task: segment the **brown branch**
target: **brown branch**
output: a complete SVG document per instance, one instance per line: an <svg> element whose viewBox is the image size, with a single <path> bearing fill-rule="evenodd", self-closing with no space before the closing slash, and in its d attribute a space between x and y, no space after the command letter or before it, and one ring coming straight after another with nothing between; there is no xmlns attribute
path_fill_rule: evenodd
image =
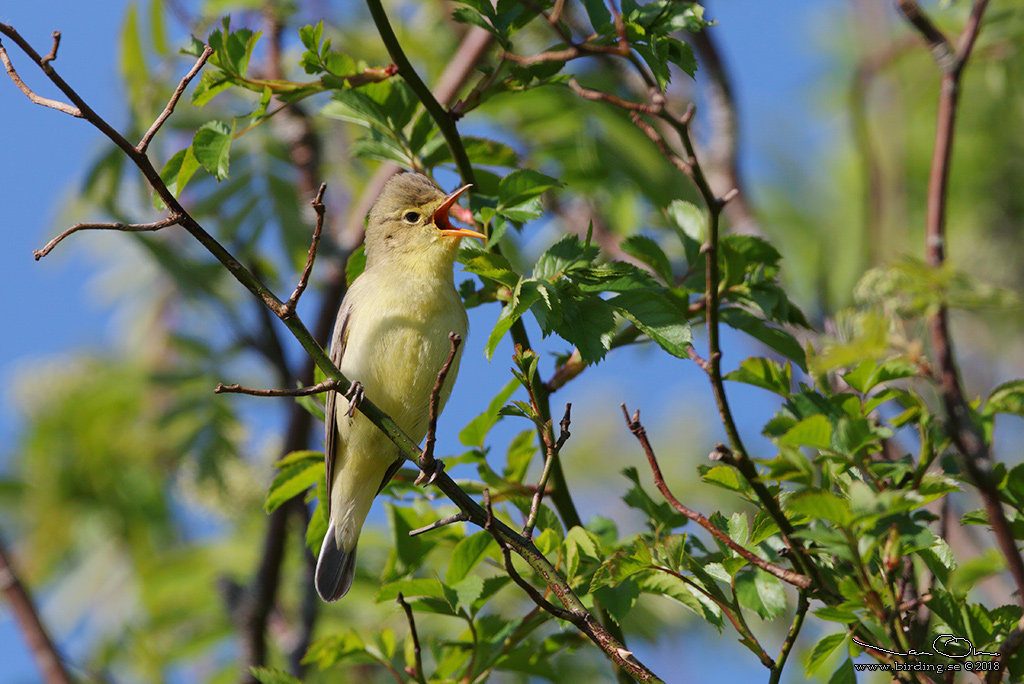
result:
<svg viewBox="0 0 1024 684"><path fill-rule="evenodd" d="M414 662L414 666L411 668L407 666L405 670L408 674L416 679L421 684L426 684L426 680L424 674L422 660L421 649L414 617L411 607L405 600L403 595L400 591L397 596L396 601L404 610L409 625L411 637L413 642Z"/></svg>
<svg viewBox="0 0 1024 684"><path fill-rule="evenodd" d="M704 516L681 503L672 493L665 482L658 462L644 428L639 419L639 409L630 417L626 407L624 403L621 406L628 428L641 444L652 471L656 487L675 510L701 526L719 541L730 548L753 565L786 582L805 590L811 586L811 580L806 576L787 570L765 560L737 543Z"/></svg>
<svg viewBox="0 0 1024 684"><path fill-rule="evenodd" d="M442 389L461 342L461 336L454 332L450 332L448 336L450 341L450 349L447 357L437 375L436 380L431 392L428 413L428 428L423 450L420 455L419 464L424 475L434 467L434 458L433 453L436 440L436 429L439 412L440 397Z"/></svg>
<svg viewBox="0 0 1024 684"><path fill-rule="evenodd" d="M634 102L626 100L612 94L583 87L579 83L575 78L571 77L565 83L578 95L586 100L605 102L630 111L653 114L659 114L664 108L662 104L656 102L647 104Z"/></svg>
<svg viewBox="0 0 1024 684"><path fill-rule="evenodd" d="M941 70L946 73L952 68L957 58L952 47L947 38L934 24L931 20L923 11L915 0L896 0L896 7L923 37Z"/></svg>
<svg viewBox="0 0 1024 684"><path fill-rule="evenodd" d="M38 95L27 86L17 73L11 62L7 53L0 41L0 58L8 75L15 84L33 103L54 109L81 119L84 115L80 109L68 104L47 98ZM48 67L49 55L47 61L36 53L35 57L37 62L40 66ZM20 36L14 40L24 49L27 44L23 44L17 40ZM55 48L51 54L55 55ZM0 28L6 26L0 24Z"/></svg>
<svg viewBox="0 0 1024 684"><path fill-rule="evenodd" d="M109 230L125 232L154 232L166 227L180 224L183 216L173 215L159 221L143 224L126 224L118 222L104 223L80 223L72 226L54 238L41 249L33 251L34 260L38 260L45 256L59 243L72 234L84 230Z"/></svg>
<svg viewBox="0 0 1024 684"><path fill-rule="evenodd" d="M1018 548L1002 506L998 489L992 477L992 456L990 448L974 418L964 393L948 323L948 308L943 304L928 322L936 360L939 387L946 413L947 429L954 444L962 456L964 467L981 495L994 534L1016 584L1018 602L1024 606L1024 561ZM928 187L926 229L926 252L929 265L937 269L945 263L945 234L949 179L961 78L979 31L987 0L975 0L968 21L962 30L952 62L948 64L941 60L942 82L939 98L935 141ZM935 36L926 28L930 22L913 0L899 0L898 7L930 44L934 46Z"/></svg>
<svg viewBox="0 0 1024 684"><path fill-rule="evenodd" d="M136 147L138 153L145 153L153 138L172 113L178 101L193 78L197 75L213 52L211 46L205 46L203 51L190 71L183 77L163 110L144 135Z"/></svg>
<svg viewBox="0 0 1024 684"><path fill-rule="evenodd" d="M52 32L52 45L50 53L39 61L43 65L45 65L57 58L57 54L61 38L61 32L57 30Z"/></svg>
<svg viewBox="0 0 1024 684"><path fill-rule="evenodd" d="M541 503L545 492L552 465L560 452L562 447L570 436L569 428L571 420L571 403L567 403L564 415L560 423L560 432L557 441L554 439L551 421L546 422L543 432L546 451L546 456L544 466L533 496L530 509L522 533L523 537L530 539L532 535Z"/></svg>
<svg viewBox="0 0 1024 684"><path fill-rule="evenodd" d="M298 283L292 294L283 306L283 315L288 316L294 314L299 299L306 289L312 270L320 240L324 221L325 211L323 199L326 188L326 183L322 183L315 197L311 203L317 217L312 239L308 252L306 262Z"/></svg>
<svg viewBox="0 0 1024 684"><path fill-rule="evenodd" d="M329 379L315 385L289 389L259 389L244 387L236 384L226 385L219 383L214 390L214 394L224 394L229 393L265 397L289 397L314 395L330 391L341 391L345 385L333 379Z"/></svg>
<svg viewBox="0 0 1024 684"><path fill-rule="evenodd" d="M409 531L408 536L416 536L455 523L468 521L469 519L465 512L461 512L444 518L434 522L429 525Z"/></svg>
<svg viewBox="0 0 1024 684"><path fill-rule="evenodd" d="M0 540L0 588L7 601L14 619L27 642L32 655L42 675L43 680L48 684L71 684L73 680L42 621L36 606L28 591L21 582L8 555L2 540Z"/></svg>

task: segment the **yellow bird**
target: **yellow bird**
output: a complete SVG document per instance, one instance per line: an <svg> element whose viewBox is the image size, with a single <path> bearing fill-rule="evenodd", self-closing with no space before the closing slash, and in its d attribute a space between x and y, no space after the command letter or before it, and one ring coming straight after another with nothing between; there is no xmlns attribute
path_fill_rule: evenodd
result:
<svg viewBox="0 0 1024 684"><path fill-rule="evenodd" d="M417 442L424 438L428 426L429 396L450 350L449 333L454 332L465 338L469 326L466 312L452 280L454 261L461 237L486 238L478 232L453 227L447 214L468 185L446 195L430 180L421 174L403 173L390 179L369 214L365 240L366 269L352 284L341 304L331 342L331 358L347 378L361 385L366 397L391 416L407 435ZM397 471L403 460L395 445L361 413L350 409L350 397L329 391L326 401L326 428L325 449L329 523L316 566L315 585L322 600L332 602L347 594L353 580L358 538L373 499ZM439 410L447 402L456 376L461 355L460 347L441 390Z"/></svg>

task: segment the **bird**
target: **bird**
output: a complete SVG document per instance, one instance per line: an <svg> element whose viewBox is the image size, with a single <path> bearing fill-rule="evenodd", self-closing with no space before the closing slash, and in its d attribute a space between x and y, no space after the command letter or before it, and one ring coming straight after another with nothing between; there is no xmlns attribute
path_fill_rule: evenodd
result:
<svg viewBox="0 0 1024 684"><path fill-rule="evenodd" d="M469 319L453 281L454 262L462 237L487 239L482 233L452 226L448 213L469 184L446 195L433 181L420 173L404 172L391 177L370 210L365 235L366 268L351 284L341 304L332 335L329 357L354 387L347 395L331 390L326 395L325 445L328 527L320 550L315 573L315 587L323 602L334 602L346 594L353 583L358 537L373 500L399 468L404 459L396 446L354 406L362 394L387 414L418 444L427 432L430 397L438 375L451 350L450 332L466 338ZM463 348L458 347L439 395L438 414L451 394Z"/></svg>

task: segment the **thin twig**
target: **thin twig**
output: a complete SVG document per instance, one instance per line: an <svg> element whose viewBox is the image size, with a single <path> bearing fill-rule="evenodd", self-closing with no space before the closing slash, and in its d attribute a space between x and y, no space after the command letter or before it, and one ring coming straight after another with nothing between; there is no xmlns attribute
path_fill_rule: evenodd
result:
<svg viewBox="0 0 1024 684"><path fill-rule="evenodd" d="M568 429L571 421L571 403L567 403L564 415L560 423L560 433L558 439L554 440L552 425L549 420L546 424L543 433L545 437L546 457L540 478L536 487L529 512L522 534L527 539L531 538L553 463L570 434Z"/></svg>
<svg viewBox="0 0 1024 684"><path fill-rule="evenodd" d="M183 216L177 215L172 215L164 219L150 223L140 224L127 224L118 222L102 223L81 223L73 225L54 238L41 249L33 251L34 260L38 260L45 256L58 244L73 233L85 230L109 230L125 232L154 232L166 227L180 224Z"/></svg>
<svg viewBox="0 0 1024 684"><path fill-rule="evenodd" d="M588 100L605 102L624 109L631 111L653 114L659 113L663 110L663 106L657 103L638 103L626 100L612 94L583 87L579 83L575 78L571 77L565 83L578 95Z"/></svg>
<svg viewBox="0 0 1024 684"><path fill-rule="evenodd" d="M311 204L316 214L316 222L305 265L296 288L283 307L284 317L294 314L299 299L307 287L319 245L325 216L325 210L323 199L327 184L322 182L316 195Z"/></svg>
<svg viewBox="0 0 1024 684"><path fill-rule="evenodd" d="M422 661L421 649L414 617L411 607L405 600L403 595L400 591L397 596L396 601L404 610L409 625L411 637L413 642L414 664L412 668L406 666L406 672L415 678L421 684L426 684Z"/></svg>
<svg viewBox="0 0 1024 684"><path fill-rule="evenodd" d="M769 684L776 684L780 681L783 669L795 643L800 631L809 608L809 602L805 591L801 591L798 595L798 602L793 621L778 655L774 662L774 666L771 670Z"/></svg>
<svg viewBox="0 0 1024 684"><path fill-rule="evenodd" d="M83 114L80 109L68 104L38 95L28 87L20 77L12 64L4 47L0 41L0 58L8 75L15 84L33 103L54 109L78 118L83 118ZM43 62L44 58L39 57L37 63L41 66L48 66L48 62ZM5 26L0 23L0 27Z"/></svg>
<svg viewBox="0 0 1024 684"><path fill-rule="evenodd" d="M333 379L329 379L311 386L287 389L260 389L244 387L237 384L225 385L220 382L214 390L214 394L224 394L229 393L265 397L284 397L307 396L323 393L329 391L341 391L347 384Z"/></svg>
<svg viewBox="0 0 1024 684"><path fill-rule="evenodd" d="M138 153L145 153L153 138L172 113L178 101L193 78L197 75L213 52L211 46L205 46L203 51L190 71L183 77L163 110L144 135L136 147Z"/></svg>
<svg viewBox="0 0 1024 684"><path fill-rule="evenodd" d="M450 332L448 336L450 343L450 349L447 357L437 375L436 380L431 392L428 413L428 428L424 446L419 459L420 468L425 473L432 469L434 462L433 452L436 440L436 429L441 395L444 384L461 343L461 336L454 332Z"/></svg>
<svg viewBox="0 0 1024 684"><path fill-rule="evenodd" d="M40 60L41 65L45 66L57 58L57 54L61 38L61 32L57 30L52 32L52 40L53 40L50 53Z"/></svg>
<svg viewBox="0 0 1024 684"><path fill-rule="evenodd" d="M805 590L812 585L809 577L787 570L756 555L733 540L703 515L689 508L677 500L665 482L658 462L644 428L639 419L639 410L635 411L631 419L625 404L621 406L628 428L641 444L652 471L657 489L661 492L673 509L700 525L714 536L716 540L726 545L753 565L786 582Z"/></svg>
<svg viewBox="0 0 1024 684"><path fill-rule="evenodd" d="M27 589L22 584L7 553L4 544L0 540L0 589L7 601L14 619L27 642L32 655L41 672L44 681L48 684L70 684L74 681L70 675L47 630L43 624L37 608Z"/></svg>
<svg viewBox="0 0 1024 684"><path fill-rule="evenodd" d="M449 516L434 522L429 525L409 531L408 536L416 536L455 523L468 521L469 519L465 512L460 511L459 513Z"/></svg>

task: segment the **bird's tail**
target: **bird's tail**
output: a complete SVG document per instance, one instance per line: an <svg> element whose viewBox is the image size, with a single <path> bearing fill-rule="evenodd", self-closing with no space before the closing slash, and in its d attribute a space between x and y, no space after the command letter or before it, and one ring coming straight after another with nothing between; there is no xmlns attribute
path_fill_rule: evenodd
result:
<svg viewBox="0 0 1024 684"><path fill-rule="evenodd" d="M354 544L350 550L340 548L333 524L331 524L324 538L317 562L315 577L315 587L322 600L326 602L333 602L344 596L349 590L353 582L357 545Z"/></svg>

